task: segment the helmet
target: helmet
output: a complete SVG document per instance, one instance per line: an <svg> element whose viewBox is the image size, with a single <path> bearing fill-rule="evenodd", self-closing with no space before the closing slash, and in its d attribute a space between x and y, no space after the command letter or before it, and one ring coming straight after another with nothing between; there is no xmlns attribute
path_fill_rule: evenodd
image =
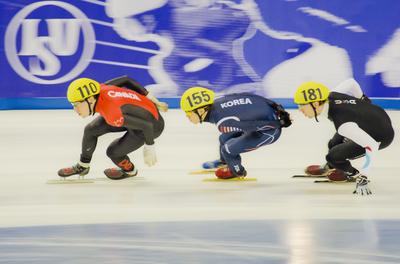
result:
<svg viewBox="0 0 400 264"><path fill-rule="evenodd" d="M214 100L215 94L212 90L206 88L200 87L192 87L185 91L181 97L180 106L183 111L188 112L192 111L196 109L204 106L213 104Z"/></svg>
<svg viewBox="0 0 400 264"><path fill-rule="evenodd" d="M328 97L330 92L328 88L324 85L319 83L313 82L307 82L302 84L301 84L298 88L294 96L294 102L297 104L306 104L319 101L325 101Z"/></svg>
<svg viewBox="0 0 400 264"><path fill-rule="evenodd" d="M68 101L72 103L82 101L90 97L100 93L100 85L97 81L87 78L79 78L70 83L69 88L68 86L67 97Z"/></svg>

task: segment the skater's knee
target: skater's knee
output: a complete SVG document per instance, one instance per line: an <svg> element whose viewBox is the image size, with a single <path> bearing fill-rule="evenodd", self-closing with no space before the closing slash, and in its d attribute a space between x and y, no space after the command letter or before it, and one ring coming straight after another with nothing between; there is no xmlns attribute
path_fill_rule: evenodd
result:
<svg viewBox="0 0 400 264"><path fill-rule="evenodd" d="M228 146L230 145L225 144L221 146L221 154L223 158L225 161L239 158L240 156L240 152L236 151L238 150L233 147Z"/></svg>
<svg viewBox="0 0 400 264"><path fill-rule="evenodd" d="M328 149L330 149L334 147L335 146L335 142L331 139L330 141L329 139L328 145Z"/></svg>
<svg viewBox="0 0 400 264"><path fill-rule="evenodd" d="M116 146L109 146L106 151L107 156L111 159L113 160L119 157L120 156L121 156L117 148L114 147Z"/></svg>
<svg viewBox="0 0 400 264"><path fill-rule="evenodd" d="M343 143L344 139L344 137L336 133L329 141L328 144L328 148L330 149L339 144Z"/></svg>
<svg viewBox="0 0 400 264"><path fill-rule="evenodd" d="M232 156L232 155L231 151L230 151L228 146L225 144L223 145L221 145L221 152L222 156L226 157L227 156Z"/></svg>
<svg viewBox="0 0 400 264"><path fill-rule="evenodd" d="M335 154L331 153L328 153L325 157L326 160L328 164L336 164L338 160Z"/></svg>
<svg viewBox="0 0 400 264"><path fill-rule="evenodd" d="M220 146L221 145L225 144L228 140L229 140L233 138L234 138L238 137L244 133L240 132L231 132L229 133L221 134L219 137Z"/></svg>
<svg viewBox="0 0 400 264"><path fill-rule="evenodd" d="M328 153L326 156L326 160L328 164L332 164L335 168L340 164L347 163L348 161L348 159L343 157L344 156L338 155L335 153Z"/></svg>
<svg viewBox="0 0 400 264"><path fill-rule="evenodd" d="M328 149L331 149L335 146L343 142L341 141L343 140L336 138L332 138L334 139L329 140L328 145Z"/></svg>
<svg viewBox="0 0 400 264"><path fill-rule="evenodd" d="M229 138L229 136L228 138L225 134L221 134L219 137L219 142L221 146L224 145Z"/></svg>

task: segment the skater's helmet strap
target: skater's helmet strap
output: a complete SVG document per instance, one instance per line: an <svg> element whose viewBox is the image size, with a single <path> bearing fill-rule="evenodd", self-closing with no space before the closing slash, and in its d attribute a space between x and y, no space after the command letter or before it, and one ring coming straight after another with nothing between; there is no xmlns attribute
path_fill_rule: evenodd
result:
<svg viewBox="0 0 400 264"><path fill-rule="evenodd" d="M312 82L307 82L302 84L297 88L297 89L294 96L294 102L299 105L303 105L315 102L328 100L327 99L330 93L329 89L324 85L320 83Z"/></svg>
<svg viewBox="0 0 400 264"><path fill-rule="evenodd" d="M192 87L185 91L182 96L180 102L180 106L182 110L186 112L190 112L194 110L214 103L215 94L212 90L202 87Z"/></svg>
<svg viewBox="0 0 400 264"><path fill-rule="evenodd" d="M83 101L92 96L96 95L100 93L100 85L97 81L87 78L79 78L70 83L69 88L68 86L67 97L68 101L72 103L79 102Z"/></svg>

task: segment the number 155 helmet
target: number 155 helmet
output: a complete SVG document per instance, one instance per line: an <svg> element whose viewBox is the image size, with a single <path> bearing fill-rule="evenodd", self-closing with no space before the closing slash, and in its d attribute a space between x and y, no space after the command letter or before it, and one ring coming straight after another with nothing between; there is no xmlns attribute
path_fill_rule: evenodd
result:
<svg viewBox="0 0 400 264"><path fill-rule="evenodd" d="M215 93L211 90L206 88L200 87L192 87L185 91L182 96L180 102L180 106L182 110L186 112L190 112L194 110L214 103Z"/></svg>
<svg viewBox="0 0 400 264"><path fill-rule="evenodd" d="M321 101L325 101L328 97L330 93L329 89L324 85L319 83L313 82L306 82L299 86L294 96L294 102L297 104L302 105L314 102Z"/></svg>

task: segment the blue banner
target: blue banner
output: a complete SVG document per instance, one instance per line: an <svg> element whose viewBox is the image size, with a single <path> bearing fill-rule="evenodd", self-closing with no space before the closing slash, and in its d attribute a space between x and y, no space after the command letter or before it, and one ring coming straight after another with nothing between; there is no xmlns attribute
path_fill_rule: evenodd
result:
<svg viewBox="0 0 400 264"><path fill-rule="evenodd" d="M67 108L65 97L68 82L79 77L88 77L103 82L121 75L128 75L140 82L157 96L171 100L178 97L188 88L194 86L203 86L213 89L218 93L251 92L272 98L281 98L285 102L289 102L297 86L306 80L321 82L332 88L345 79L353 77L358 81L366 94L378 100L388 100L389 108L399 108L400 86L400 1L396 0L296 0L86 0L54 1L0 0L0 33L2 37L0 67L0 109L25 108L31 104L33 109L39 101L43 108Z"/></svg>

